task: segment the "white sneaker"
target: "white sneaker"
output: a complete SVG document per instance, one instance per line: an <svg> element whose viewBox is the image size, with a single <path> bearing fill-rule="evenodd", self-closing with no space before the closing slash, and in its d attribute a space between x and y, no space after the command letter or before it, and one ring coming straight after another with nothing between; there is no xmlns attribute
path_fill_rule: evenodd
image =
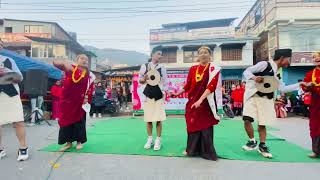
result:
<svg viewBox="0 0 320 180"><path fill-rule="evenodd" d="M150 149L153 144L153 139L152 138L148 138L148 139L145 145L144 146L145 149Z"/></svg>
<svg viewBox="0 0 320 180"><path fill-rule="evenodd" d="M28 148L24 149L19 149L18 152L18 156L17 161L24 161L28 159L29 157Z"/></svg>
<svg viewBox="0 0 320 180"><path fill-rule="evenodd" d="M102 118L102 116L100 112L98 115L99 118Z"/></svg>
<svg viewBox="0 0 320 180"><path fill-rule="evenodd" d="M92 118L96 118L96 113L93 113L93 114Z"/></svg>
<svg viewBox="0 0 320 180"><path fill-rule="evenodd" d="M4 149L0 151L0 160L4 157L6 156L5 149Z"/></svg>
<svg viewBox="0 0 320 180"><path fill-rule="evenodd" d="M161 142L160 138L157 138L155 141L154 150L157 151L161 149Z"/></svg>
<svg viewBox="0 0 320 180"><path fill-rule="evenodd" d="M269 149L268 146L267 146L264 144L261 145L260 143L258 151L263 157L268 158L272 158L273 157L272 154L271 154Z"/></svg>

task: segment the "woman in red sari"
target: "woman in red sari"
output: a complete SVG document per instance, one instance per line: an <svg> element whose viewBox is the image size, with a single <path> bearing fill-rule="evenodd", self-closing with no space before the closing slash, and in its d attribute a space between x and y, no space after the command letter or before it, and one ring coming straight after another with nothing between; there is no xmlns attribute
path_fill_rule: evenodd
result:
<svg viewBox="0 0 320 180"><path fill-rule="evenodd" d="M59 114L59 106L62 90L62 85L61 80L59 80L51 87L52 103L52 116L51 118L55 120L58 120Z"/></svg>
<svg viewBox="0 0 320 180"><path fill-rule="evenodd" d="M313 58L316 66L313 70L312 70L307 73L305 78L304 81L310 83L310 87L304 87L303 90L311 92L311 102L309 108L309 113L310 111L309 117L310 119L309 124L310 130L310 134L312 141L312 149L313 153L309 155L309 157L314 158L320 158L320 105L320 51L316 53L315 54Z"/></svg>
<svg viewBox="0 0 320 180"><path fill-rule="evenodd" d="M59 133L58 144L67 144L59 151L64 151L70 149L72 146L72 142L76 141L77 143L76 149L79 150L83 148L82 144L87 141L86 132L86 116L85 105L91 101L95 76L88 70L88 56L82 54L77 57L74 65L68 63L64 61L54 61L53 65L65 72L65 77L63 81L63 88L61 96L60 105L60 111L59 124L60 128Z"/></svg>
<svg viewBox="0 0 320 180"><path fill-rule="evenodd" d="M177 96L184 92L188 92L188 102L186 105L186 112L185 116L186 120L188 137L187 142L187 147L184 153L189 156L200 156L205 159L216 161L217 159L217 155L214 147L213 138L213 126L218 124L220 118L217 113L216 93L215 92L220 76L220 68L211 64L211 49L205 46L199 48L198 52L199 58L198 56L199 65L192 66L189 72L186 84L183 89L178 93L173 93L173 95Z"/></svg>

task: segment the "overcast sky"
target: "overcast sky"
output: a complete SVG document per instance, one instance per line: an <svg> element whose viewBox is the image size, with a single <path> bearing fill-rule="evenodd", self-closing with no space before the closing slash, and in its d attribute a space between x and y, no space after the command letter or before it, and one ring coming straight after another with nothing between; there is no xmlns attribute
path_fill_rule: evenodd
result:
<svg viewBox="0 0 320 180"><path fill-rule="evenodd" d="M65 30L77 33L79 42L83 45L91 45L100 48L112 48L136 51L145 53L149 53L149 30L153 28L160 28L162 24L182 22L186 22L226 18L240 18L235 22L238 23L253 5L256 0L160 0L0 0L1 4L0 13L0 18L23 19L31 20L52 21L59 23Z"/></svg>

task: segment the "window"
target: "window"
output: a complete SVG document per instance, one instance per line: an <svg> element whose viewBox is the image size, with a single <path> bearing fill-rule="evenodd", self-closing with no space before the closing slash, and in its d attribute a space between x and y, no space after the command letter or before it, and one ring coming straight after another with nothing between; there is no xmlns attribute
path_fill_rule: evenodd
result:
<svg viewBox="0 0 320 180"><path fill-rule="evenodd" d="M42 33L43 31L43 26L39 25L25 25L25 33Z"/></svg>
<svg viewBox="0 0 320 180"><path fill-rule="evenodd" d="M242 49L240 48L225 47L223 48L222 49L222 61L241 61L242 59Z"/></svg>
<svg viewBox="0 0 320 180"><path fill-rule="evenodd" d="M290 26L282 27L281 25L279 28L279 46L282 48L291 48L295 52L311 52L316 51L320 49L320 43L319 45L320 37L320 25L292 25Z"/></svg>
<svg viewBox="0 0 320 180"><path fill-rule="evenodd" d="M37 47L32 47L32 57L39 57L39 48Z"/></svg>
<svg viewBox="0 0 320 180"><path fill-rule="evenodd" d="M12 33L13 29L12 31L12 27L5 27L5 33Z"/></svg>
<svg viewBox="0 0 320 180"><path fill-rule="evenodd" d="M257 8L255 12L255 25L259 23L261 19L262 15L261 5L260 5L258 6L257 7Z"/></svg>
<svg viewBox="0 0 320 180"><path fill-rule="evenodd" d="M162 54L161 62L164 63L177 63L177 49L175 48L171 48L173 49L163 49Z"/></svg>
<svg viewBox="0 0 320 180"><path fill-rule="evenodd" d="M193 50L185 50L184 53L184 63L192 63L197 62L198 54L197 50L191 51Z"/></svg>
<svg viewBox="0 0 320 180"><path fill-rule="evenodd" d="M48 44L42 43L33 43L32 46L32 57L43 58L64 58L65 56L65 46L63 45Z"/></svg>
<svg viewBox="0 0 320 180"><path fill-rule="evenodd" d="M183 48L184 52L184 63L193 63L197 62L198 58L198 49L202 46L187 46ZM214 54L213 50L215 47L215 45L205 45L208 46L211 50L211 58L213 62L213 52Z"/></svg>

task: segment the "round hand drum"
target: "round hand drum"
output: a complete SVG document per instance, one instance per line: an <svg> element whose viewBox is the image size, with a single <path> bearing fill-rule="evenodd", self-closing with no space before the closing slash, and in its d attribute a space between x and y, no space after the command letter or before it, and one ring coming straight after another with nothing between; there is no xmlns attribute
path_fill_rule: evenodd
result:
<svg viewBox="0 0 320 180"><path fill-rule="evenodd" d="M157 70L151 70L147 72L147 74L149 78L147 81L147 85L148 84L152 86L156 86L159 85L161 79L160 74Z"/></svg>
<svg viewBox="0 0 320 180"><path fill-rule="evenodd" d="M263 83L256 83L256 87L259 92L266 93L271 93L276 91L277 89L278 91L279 84L278 80L275 77L271 76L265 76L263 77L264 79Z"/></svg>

